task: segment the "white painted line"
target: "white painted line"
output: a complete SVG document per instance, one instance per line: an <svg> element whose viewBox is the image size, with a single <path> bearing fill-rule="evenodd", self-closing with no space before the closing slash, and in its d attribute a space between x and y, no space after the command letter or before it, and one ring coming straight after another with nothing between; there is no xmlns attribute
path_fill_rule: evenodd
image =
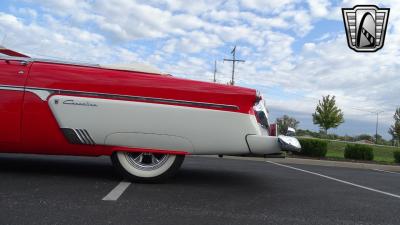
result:
<svg viewBox="0 0 400 225"><path fill-rule="evenodd" d="M114 188L114 189L105 196L102 200L107 201L114 201L118 200L118 199L130 185L131 184L130 182L122 181Z"/></svg>
<svg viewBox="0 0 400 225"><path fill-rule="evenodd" d="M336 181L342 183L352 186L367 190L375 192L382 194L400 199L400 195L398 195L383 191L368 187L360 185L346 181L328 176L314 172L286 165L270 161L265 161L267 162L276 165L288 168L306 173L312 174L318 176L328 179Z"/></svg>
<svg viewBox="0 0 400 225"><path fill-rule="evenodd" d="M382 172L396 174L400 175L400 173L391 171L384 170L378 169L374 169L372 170Z"/></svg>

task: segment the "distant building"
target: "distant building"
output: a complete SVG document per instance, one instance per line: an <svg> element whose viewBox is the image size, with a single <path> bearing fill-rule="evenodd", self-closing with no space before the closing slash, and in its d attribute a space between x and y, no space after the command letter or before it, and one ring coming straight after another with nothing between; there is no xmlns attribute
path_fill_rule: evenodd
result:
<svg viewBox="0 0 400 225"><path fill-rule="evenodd" d="M356 141L355 143L366 144L373 144L375 143L369 140L358 140L360 141Z"/></svg>

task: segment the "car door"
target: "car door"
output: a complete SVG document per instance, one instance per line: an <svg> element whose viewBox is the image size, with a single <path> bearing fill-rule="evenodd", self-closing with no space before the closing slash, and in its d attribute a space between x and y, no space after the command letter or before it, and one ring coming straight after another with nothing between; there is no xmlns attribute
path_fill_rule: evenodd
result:
<svg viewBox="0 0 400 225"><path fill-rule="evenodd" d="M21 135L21 124L22 106L24 94L24 86L29 70L29 65L28 61L16 59L1 58L0 54L0 142L16 143L20 141Z"/></svg>

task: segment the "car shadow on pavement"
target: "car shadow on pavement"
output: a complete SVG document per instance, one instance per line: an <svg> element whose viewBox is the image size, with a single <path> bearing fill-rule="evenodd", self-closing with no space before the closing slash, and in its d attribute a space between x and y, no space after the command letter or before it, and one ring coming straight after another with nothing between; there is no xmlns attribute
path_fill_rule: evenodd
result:
<svg viewBox="0 0 400 225"><path fill-rule="evenodd" d="M25 176L30 175L52 176L56 176L73 178L98 179L115 181L116 180L121 180L120 176L116 174L109 160L90 157L50 156L37 156L15 155L10 155L0 155L0 174L5 174L5 173Z"/></svg>
<svg viewBox="0 0 400 225"><path fill-rule="evenodd" d="M204 168L181 168L177 175L171 179L168 183L181 185L188 186L194 186L211 187L215 189L221 188L225 190L232 189L251 187L253 189L258 187L263 190L266 187L259 183L259 178L249 173L237 171L221 170L212 169Z"/></svg>

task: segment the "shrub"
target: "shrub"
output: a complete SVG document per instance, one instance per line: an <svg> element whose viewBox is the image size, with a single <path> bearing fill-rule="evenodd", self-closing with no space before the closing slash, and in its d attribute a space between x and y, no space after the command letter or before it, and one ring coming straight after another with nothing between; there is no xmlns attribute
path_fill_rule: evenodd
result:
<svg viewBox="0 0 400 225"><path fill-rule="evenodd" d="M314 157L325 157L325 156L327 152L327 148L328 142L323 140L315 139L309 139L301 138L303 139L299 139L299 141L301 145L302 151L296 154Z"/></svg>
<svg viewBox="0 0 400 225"><path fill-rule="evenodd" d="M396 163L400 163L400 150L395 150L393 153L394 158Z"/></svg>
<svg viewBox="0 0 400 225"><path fill-rule="evenodd" d="M373 152L373 148L371 146L359 144L347 144L345 148L344 155L344 157L349 159L364 160L373 160L374 156Z"/></svg>

